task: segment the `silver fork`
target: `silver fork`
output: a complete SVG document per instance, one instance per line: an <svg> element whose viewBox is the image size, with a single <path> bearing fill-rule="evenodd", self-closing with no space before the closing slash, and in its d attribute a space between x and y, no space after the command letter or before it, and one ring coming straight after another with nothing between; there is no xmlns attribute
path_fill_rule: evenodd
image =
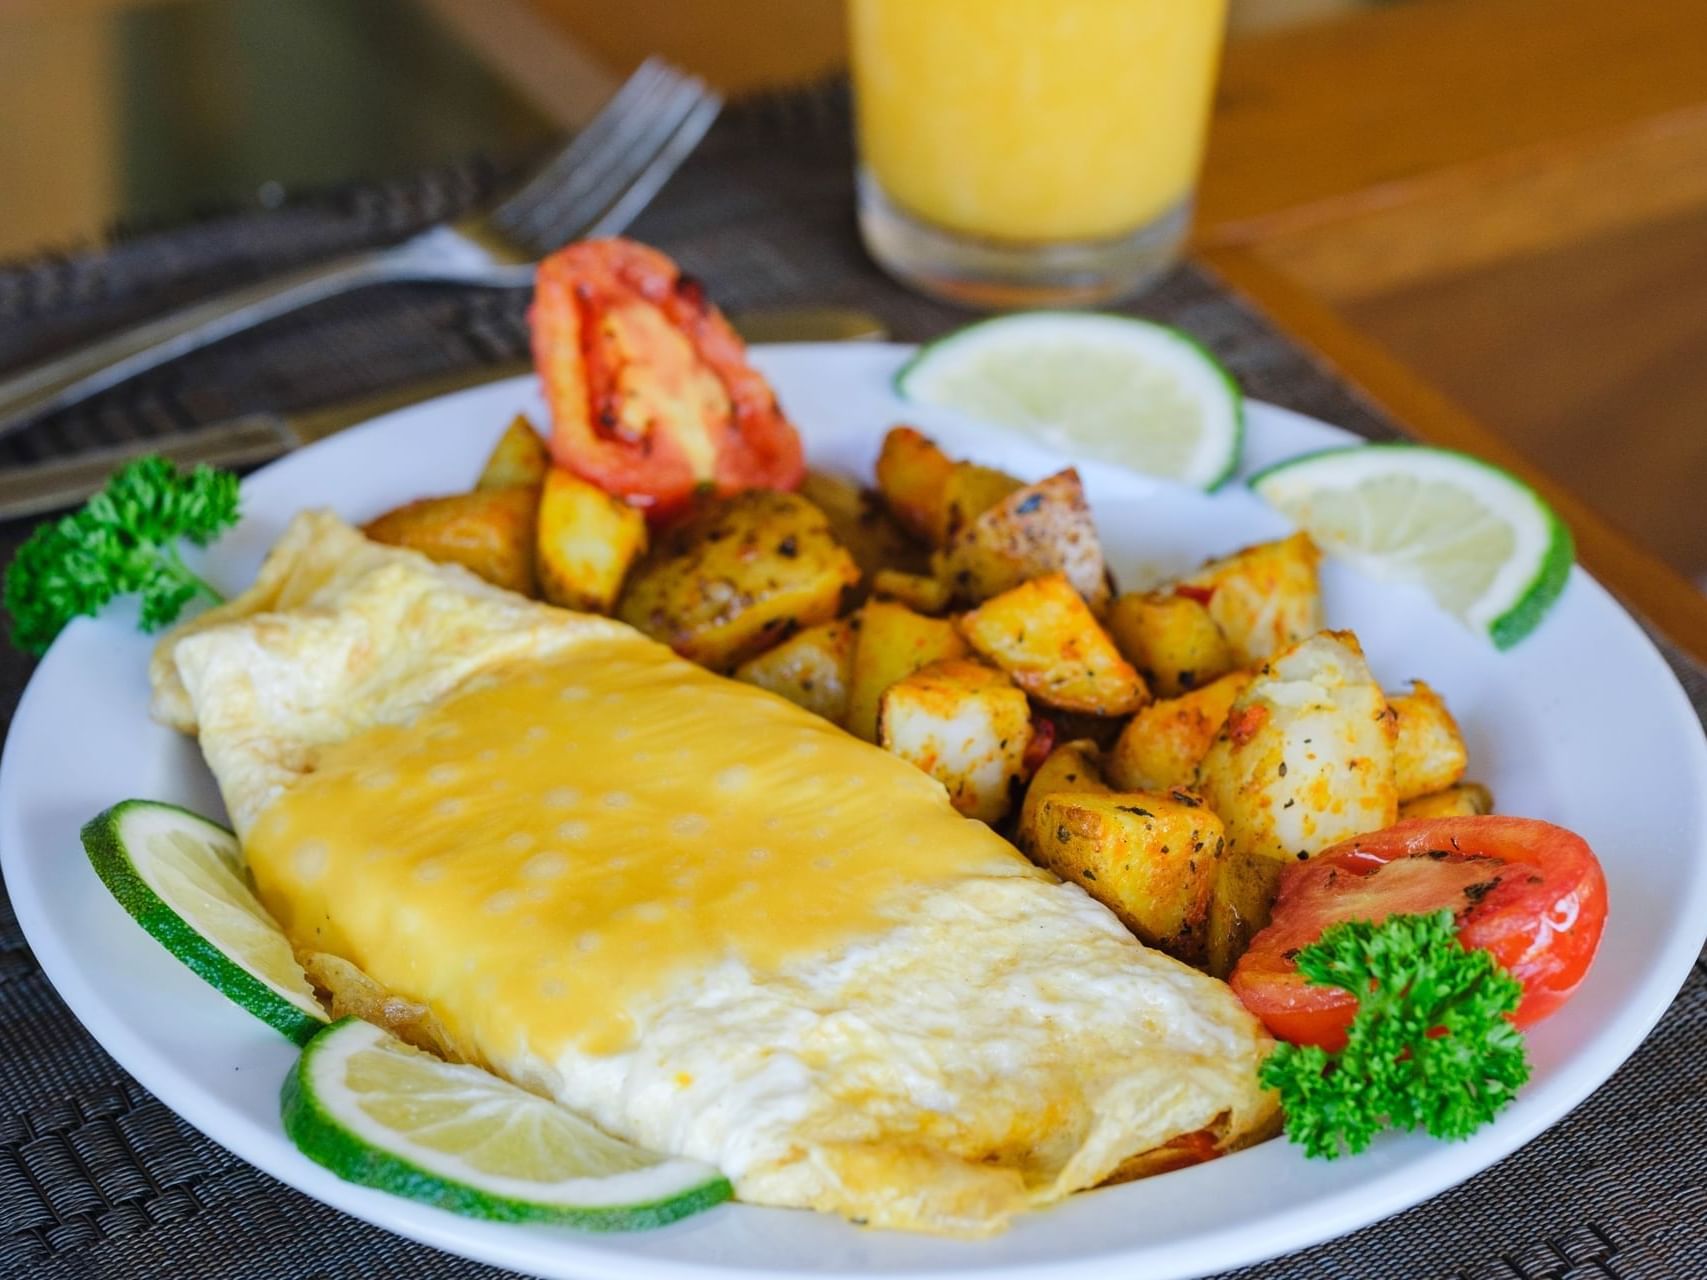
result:
<svg viewBox="0 0 1707 1280"><path fill-rule="evenodd" d="M627 80L588 126L514 194L487 212L430 229L389 248L365 252L278 277L164 315L0 379L0 435L51 411L67 407L182 355L318 301L367 285L401 281L450 281L481 285L523 287L531 282L537 259L575 238L615 234L628 225L699 142L719 111L720 98L702 82L657 59L649 59Z"/></svg>

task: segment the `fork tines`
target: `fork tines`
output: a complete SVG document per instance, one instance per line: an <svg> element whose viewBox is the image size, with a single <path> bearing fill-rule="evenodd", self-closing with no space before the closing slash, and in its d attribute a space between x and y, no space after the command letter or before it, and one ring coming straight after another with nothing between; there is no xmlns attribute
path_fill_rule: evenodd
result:
<svg viewBox="0 0 1707 1280"><path fill-rule="evenodd" d="M493 226L541 256L576 237L614 234L627 225L698 143L717 115L721 98L703 82L654 57L642 64L587 126L527 184L491 212Z"/></svg>

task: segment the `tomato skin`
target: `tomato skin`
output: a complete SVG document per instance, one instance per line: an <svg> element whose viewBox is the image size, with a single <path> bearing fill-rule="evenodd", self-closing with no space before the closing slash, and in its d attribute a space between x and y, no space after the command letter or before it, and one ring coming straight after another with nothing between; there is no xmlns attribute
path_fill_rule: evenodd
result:
<svg viewBox="0 0 1707 1280"><path fill-rule="evenodd" d="M800 441L764 378L748 364L743 343L697 282L683 275L666 255L635 242L616 238L572 243L540 262L529 316L534 356L552 414L551 450L556 463L661 520L687 509L699 494L731 495L752 488L794 489L805 474ZM634 423L629 412L635 388L659 389L650 421ZM644 332L618 336L610 321L617 314L644 321ZM682 395L683 378L693 381L690 392L714 391L721 402L715 409Z"/></svg>
<svg viewBox="0 0 1707 1280"><path fill-rule="evenodd" d="M1526 1027L1560 1007L1581 984L1598 945L1608 907L1604 873L1588 844L1570 831L1538 820L1498 816L1412 820L1340 843L1283 873L1270 925L1257 934L1229 980L1232 988L1278 1039L1340 1049L1358 1002L1349 991L1306 983L1289 956L1317 939L1328 925L1347 919L1383 919L1386 915L1451 908L1464 946L1485 949L1523 985L1523 997L1512 1021Z"/></svg>

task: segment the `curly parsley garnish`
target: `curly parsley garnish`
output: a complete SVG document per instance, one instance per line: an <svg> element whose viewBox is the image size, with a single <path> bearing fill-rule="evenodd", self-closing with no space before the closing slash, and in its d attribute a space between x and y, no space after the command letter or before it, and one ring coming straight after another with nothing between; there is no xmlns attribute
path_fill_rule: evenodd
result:
<svg viewBox="0 0 1707 1280"><path fill-rule="evenodd" d="M1359 920L1334 925L1296 956L1299 971L1310 983L1339 987L1358 996L1359 1004L1344 1050L1332 1054L1316 1046L1281 1045L1262 1063L1260 1082L1280 1093L1287 1135L1314 1158L1361 1152L1383 1127L1425 1131L1438 1138L1465 1139L1508 1104L1529 1075L1522 1036L1507 1018L1518 1006L1523 988L1484 950L1466 950L1458 941L1451 911L1389 917L1378 925Z"/></svg>
<svg viewBox="0 0 1707 1280"><path fill-rule="evenodd" d="M5 573L4 605L12 620L12 643L25 652L40 655L75 616L96 614L113 598L129 594L141 595L141 626L150 632L173 622L189 601L200 594L219 602L220 593L186 567L176 547L181 537L203 546L238 519L238 477L203 465L185 473L163 457L149 456L126 464L81 509L38 527L20 548Z"/></svg>

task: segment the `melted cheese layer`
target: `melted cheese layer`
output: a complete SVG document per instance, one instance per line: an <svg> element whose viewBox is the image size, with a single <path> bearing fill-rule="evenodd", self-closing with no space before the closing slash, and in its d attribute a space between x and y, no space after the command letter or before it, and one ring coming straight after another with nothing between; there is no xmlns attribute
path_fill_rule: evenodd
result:
<svg viewBox="0 0 1707 1280"><path fill-rule="evenodd" d="M260 895L298 944L345 955L384 986L424 1001L457 1039L491 1060L529 1052L553 1061L569 1046L597 1054L622 1051L635 1035L629 1012L666 987L732 958L760 977L785 973L800 957L830 954L890 927L923 892L968 876L1040 876L1004 841L954 812L940 786L918 771L790 705L691 666L635 635L613 635L580 644L571 658L486 676L402 726L381 725L317 750L307 775L265 808L244 842Z"/></svg>

